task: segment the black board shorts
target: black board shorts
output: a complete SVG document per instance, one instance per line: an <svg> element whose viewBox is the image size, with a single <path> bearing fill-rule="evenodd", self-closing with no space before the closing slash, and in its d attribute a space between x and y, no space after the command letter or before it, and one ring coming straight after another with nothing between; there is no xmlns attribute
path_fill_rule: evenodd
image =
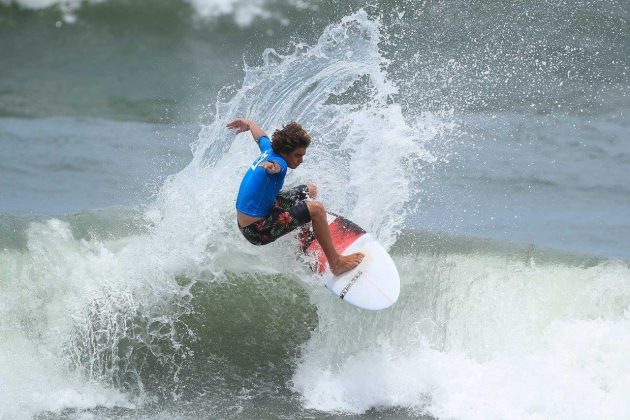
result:
<svg viewBox="0 0 630 420"><path fill-rule="evenodd" d="M242 234L249 242L255 245L265 245L272 242L303 225L311 221L311 216L305 201L308 197L308 189L306 185L301 185L294 188L280 191L269 215L265 218L251 224L245 227L239 227Z"/></svg>

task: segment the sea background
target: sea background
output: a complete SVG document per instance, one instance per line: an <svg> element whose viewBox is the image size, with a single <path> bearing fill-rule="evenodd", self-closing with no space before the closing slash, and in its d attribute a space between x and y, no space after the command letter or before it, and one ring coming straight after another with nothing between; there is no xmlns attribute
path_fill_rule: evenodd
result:
<svg viewBox="0 0 630 420"><path fill-rule="evenodd" d="M386 419L625 418L630 411L630 185L630 5L623 0L489 1L116 0L0 0L0 419L117 418L309 418ZM286 186L315 181L325 205L371 230L392 253L401 275L401 298L392 308L377 312L361 311L336 299L319 284L296 252L295 237L286 237L267 247L252 247L239 234L234 219L234 202L241 176L258 152L248 133L235 136L223 126L241 115L255 120L269 132L292 120L300 121L315 138L303 165L287 177Z"/></svg>

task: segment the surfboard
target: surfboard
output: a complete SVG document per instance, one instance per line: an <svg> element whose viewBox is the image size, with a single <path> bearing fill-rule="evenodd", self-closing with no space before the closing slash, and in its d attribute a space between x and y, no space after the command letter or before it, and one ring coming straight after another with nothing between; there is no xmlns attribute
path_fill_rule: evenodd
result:
<svg viewBox="0 0 630 420"><path fill-rule="evenodd" d="M337 251L343 255L347 255L357 252L362 252L364 257L361 263L353 269L338 276L332 274L326 257L320 245L317 241L310 225L301 232L299 236L301 251L312 257L311 269L320 276L325 287L344 301L360 308L371 310L380 310L391 306L397 301L400 291L400 278L396 267L391 257L381 244L369 233L348 219L333 213L328 213L328 222L333 242Z"/></svg>

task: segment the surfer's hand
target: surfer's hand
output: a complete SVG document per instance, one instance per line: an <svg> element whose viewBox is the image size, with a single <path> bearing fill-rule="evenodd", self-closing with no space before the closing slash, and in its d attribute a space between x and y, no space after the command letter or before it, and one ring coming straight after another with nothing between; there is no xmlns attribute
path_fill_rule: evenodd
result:
<svg viewBox="0 0 630 420"><path fill-rule="evenodd" d="M264 168L268 173L273 174L279 173L281 170L281 168L279 164L275 162L266 161L259 164L258 166Z"/></svg>
<svg viewBox="0 0 630 420"><path fill-rule="evenodd" d="M228 123L226 127L230 129L237 129L236 134L237 134L250 130L250 121L249 121L245 119L236 119L229 123Z"/></svg>

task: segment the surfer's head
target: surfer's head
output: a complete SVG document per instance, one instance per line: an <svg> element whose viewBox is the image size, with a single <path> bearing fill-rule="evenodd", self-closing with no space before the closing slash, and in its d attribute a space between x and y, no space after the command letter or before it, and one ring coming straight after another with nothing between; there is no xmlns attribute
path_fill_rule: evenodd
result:
<svg viewBox="0 0 630 420"><path fill-rule="evenodd" d="M289 168L294 169L303 162L303 158L306 152L306 148L310 145L311 138L301 125L296 122L292 122L275 131L272 136L272 146L273 150L284 158Z"/></svg>

